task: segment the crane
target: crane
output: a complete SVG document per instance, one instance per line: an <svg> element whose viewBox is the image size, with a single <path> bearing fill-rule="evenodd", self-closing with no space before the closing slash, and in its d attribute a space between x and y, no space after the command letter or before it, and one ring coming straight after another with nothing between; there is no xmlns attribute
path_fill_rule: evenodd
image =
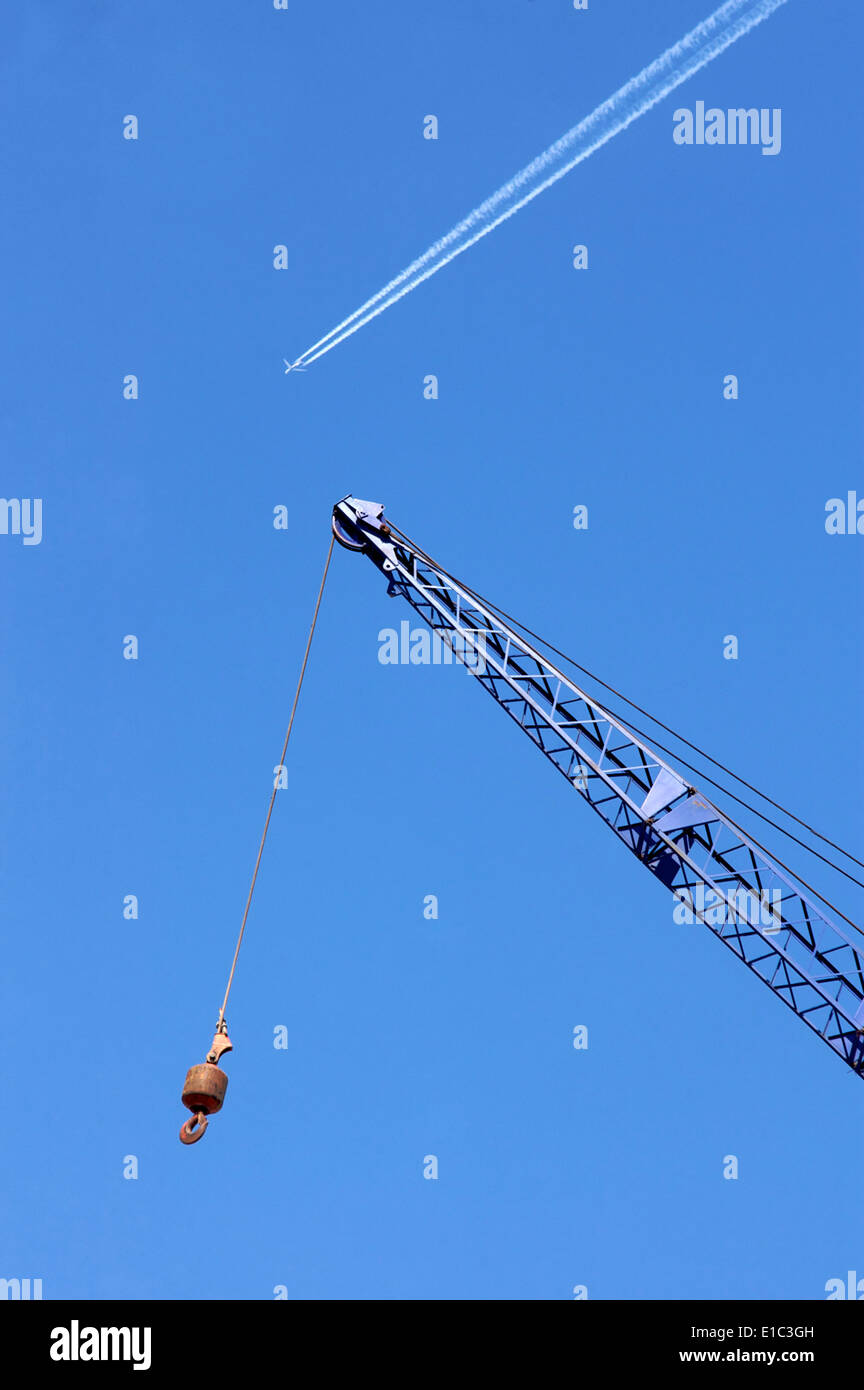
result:
<svg viewBox="0 0 864 1390"><path fill-rule="evenodd" d="M858 1075L864 1075L864 946L858 926L842 914L846 931L827 915L823 899L785 868L701 790L689 782L620 717L578 685L525 637L526 630L449 573L385 518L383 505L347 496L333 507L332 530L341 547L364 554L388 580L388 594L402 597L488 693L637 859Z"/></svg>
<svg viewBox="0 0 864 1390"><path fill-rule="evenodd" d="M584 690L530 640L564 656L436 563L424 550L384 517L384 505L347 496L334 505L332 534L279 766L284 763L334 546L364 554L388 580L388 594L403 597L453 659L458 659L645 868L756 975L859 1076L864 1074L864 931L777 858L660 755L635 726ZM207 1130L208 1117L221 1110L228 1083L220 1058L234 1049L227 1032L226 1009L278 787L275 780L214 1038L205 1060L188 1070L181 1100L192 1113L179 1130L183 1144L195 1144ZM863 868L864 863L808 826L813 834ZM827 863L833 862L792 833L791 837ZM835 868L863 888L864 882L835 863ZM757 812L786 835L791 832ZM824 909L843 919L843 928Z"/></svg>

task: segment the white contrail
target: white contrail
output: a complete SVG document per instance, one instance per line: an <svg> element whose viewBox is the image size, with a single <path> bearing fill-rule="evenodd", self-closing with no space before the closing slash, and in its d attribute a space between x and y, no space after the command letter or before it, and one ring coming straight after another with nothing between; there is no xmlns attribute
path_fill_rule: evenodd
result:
<svg viewBox="0 0 864 1390"><path fill-rule="evenodd" d="M659 102L780 7L787 0L728 0L496 191L366 302L298 357L297 361L305 365L318 359L488 234Z"/></svg>

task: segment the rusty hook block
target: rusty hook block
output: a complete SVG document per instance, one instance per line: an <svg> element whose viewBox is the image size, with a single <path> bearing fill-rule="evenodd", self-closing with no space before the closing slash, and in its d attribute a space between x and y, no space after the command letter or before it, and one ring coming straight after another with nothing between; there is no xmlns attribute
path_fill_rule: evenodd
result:
<svg viewBox="0 0 864 1390"><path fill-rule="evenodd" d="M218 1112L222 1107L228 1084L228 1076L217 1064L220 1058L233 1049L224 1021L220 1021L210 1050L204 1063L191 1067L187 1073L182 1095L182 1102L192 1113L192 1117L186 1120L180 1130L180 1139L185 1145L197 1142L206 1130L209 1116Z"/></svg>

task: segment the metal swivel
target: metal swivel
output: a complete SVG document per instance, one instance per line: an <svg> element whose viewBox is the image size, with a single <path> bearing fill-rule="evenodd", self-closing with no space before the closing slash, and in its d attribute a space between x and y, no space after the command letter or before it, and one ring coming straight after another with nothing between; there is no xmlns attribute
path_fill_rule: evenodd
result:
<svg viewBox="0 0 864 1390"><path fill-rule="evenodd" d="M208 1117L221 1109L228 1085L228 1076L217 1064L223 1054L233 1049L223 1020L217 1028L210 1051L205 1062L192 1067L187 1073L182 1095L182 1102L193 1114L181 1127L179 1135L182 1142L187 1145L197 1142L207 1130Z"/></svg>

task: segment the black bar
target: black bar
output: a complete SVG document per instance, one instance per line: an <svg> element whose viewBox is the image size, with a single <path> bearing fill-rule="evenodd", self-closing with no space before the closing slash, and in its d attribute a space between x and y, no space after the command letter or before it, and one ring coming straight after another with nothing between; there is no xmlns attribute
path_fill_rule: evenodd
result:
<svg viewBox="0 0 864 1390"><path fill-rule="evenodd" d="M50 1378L134 1375L199 1372L219 1376L238 1371L256 1376L270 1369L311 1381L343 1364L354 1377L401 1366L401 1380L408 1384L438 1367L447 1378L470 1362L488 1374L499 1365L511 1376L520 1373L518 1357L533 1358L532 1384L560 1378L553 1368L563 1355L568 1380L592 1371L591 1381L633 1371L648 1378L675 1368L684 1372L712 1364L732 1373L742 1367L759 1366L768 1371L798 1365L820 1376L855 1366L863 1317L840 1301L651 1302L647 1301L498 1302L334 1301L167 1302L11 1301L0 1307L0 1323L4 1360Z"/></svg>

